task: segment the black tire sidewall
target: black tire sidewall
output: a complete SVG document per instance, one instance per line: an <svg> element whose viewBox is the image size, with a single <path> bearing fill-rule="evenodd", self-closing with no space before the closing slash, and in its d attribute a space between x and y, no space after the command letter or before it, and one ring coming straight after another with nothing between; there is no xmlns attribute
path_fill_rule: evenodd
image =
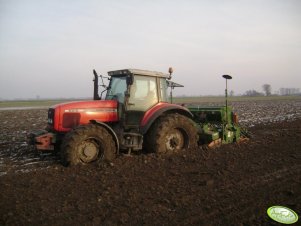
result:
<svg viewBox="0 0 301 226"><path fill-rule="evenodd" d="M148 152L153 152L161 154L171 154L170 150L167 150L166 145L166 138L170 133L171 130L175 129L179 130L183 133L184 137L184 145L183 149L196 148L197 144L197 130L195 126L193 121L189 118L185 116L175 113L171 114L165 115L157 119L157 120L150 129L146 136L145 148L146 148ZM174 150L172 152L176 152L179 150Z"/></svg>
<svg viewBox="0 0 301 226"><path fill-rule="evenodd" d="M62 154L62 160L64 165L68 165L87 164L81 160L79 147L80 147L82 143L91 138L96 139L100 146L100 149L97 158L94 162L109 161L113 160L116 156L117 151L113 137L107 130L107 129L101 126L92 124L87 124L89 125L80 126L74 129L67 133L63 141L61 150Z"/></svg>

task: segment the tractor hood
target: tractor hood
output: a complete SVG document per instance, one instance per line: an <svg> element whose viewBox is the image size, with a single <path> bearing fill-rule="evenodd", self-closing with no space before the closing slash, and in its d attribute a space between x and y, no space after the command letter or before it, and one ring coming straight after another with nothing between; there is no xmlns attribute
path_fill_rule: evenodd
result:
<svg viewBox="0 0 301 226"><path fill-rule="evenodd" d="M65 103L59 104L51 107L48 111L48 124L50 128L56 131L62 132L66 132L75 127L81 125L88 124L91 120L95 120L103 122L114 122L118 121L118 115L117 108L118 104L116 100L95 100L93 101L81 101Z"/></svg>

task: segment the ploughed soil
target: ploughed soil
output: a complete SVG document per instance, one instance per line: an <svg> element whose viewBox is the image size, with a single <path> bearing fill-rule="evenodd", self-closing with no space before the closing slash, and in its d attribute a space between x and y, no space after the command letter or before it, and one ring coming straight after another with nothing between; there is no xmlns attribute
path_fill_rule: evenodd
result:
<svg viewBox="0 0 301 226"><path fill-rule="evenodd" d="M288 206L301 216L301 118L290 121L283 121L265 124L259 124L249 128L253 138L244 143L224 145L219 148L209 150L203 147L196 150L188 150L169 156L158 156L154 154L143 154L128 156L120 156L112 162L98 166L92 165L66 168L55 158L36 159L28 170L11 170L16 166L9 162L2 169L3 173L0 178L0 225L209 225L280 225L269 218L266 213L268 208L275 205ZM0 147L4 154L9 145L3 142ZM1 162L7 161L3 154ZM20 160L23 156L16 155ZM301 219L295 225L301 224ZM23 148L21 141L19 148Z"/></svg>

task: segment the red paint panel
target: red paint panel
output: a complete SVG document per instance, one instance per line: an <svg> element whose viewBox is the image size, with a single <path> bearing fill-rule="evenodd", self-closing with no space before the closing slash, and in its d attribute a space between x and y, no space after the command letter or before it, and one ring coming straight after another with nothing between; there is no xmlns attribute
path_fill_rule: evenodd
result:
<svg viewBox="0 0 301 226"><path fill-rule="evenodd" d="M173 104L162 102L154 106L145 113L140 126L145 126L155 113L164 108L169 108L182 109L186 111L188 110L184 107L176 104Z"/></svg>
<svg viewBox="0 0 301 226"><path fill-rule="evenodd" d="M85 101L73 102L56 105L52 108L55 108L54 130L62 132L66 132L70 130L70 129L79 125L88 124L92 119L97 120L103 122L114 122L118 121L117 101L113 100L97 100L93 101Z"/></svg>

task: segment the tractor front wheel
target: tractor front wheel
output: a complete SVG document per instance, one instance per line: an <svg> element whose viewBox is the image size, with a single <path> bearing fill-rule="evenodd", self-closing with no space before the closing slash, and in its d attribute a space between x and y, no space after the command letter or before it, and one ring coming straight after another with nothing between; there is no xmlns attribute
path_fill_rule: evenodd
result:
<svg viewBox="0 0 301 226"><path fill-rule="evenodd" d="M196 148L198 139L197 130L195 126L193 121L189 118L179 114L169 114L159 118L150 129L150 130L146 136L146 140L145 147L148 151L155 152L161 154L168 154L177 152L184 149L192 148Z"/></svg>
<svg viewBox="0 0 301 226"><path fill-rule="evenodd" d="M103 127L97 125L90 124L86 125L80 126L67 133L63 141L61 149L63 165L69 165L86 164L94 162L100 162L105 160L109 161L113 160L116 156L117 151L114 140L111 134Z"/></svg>

